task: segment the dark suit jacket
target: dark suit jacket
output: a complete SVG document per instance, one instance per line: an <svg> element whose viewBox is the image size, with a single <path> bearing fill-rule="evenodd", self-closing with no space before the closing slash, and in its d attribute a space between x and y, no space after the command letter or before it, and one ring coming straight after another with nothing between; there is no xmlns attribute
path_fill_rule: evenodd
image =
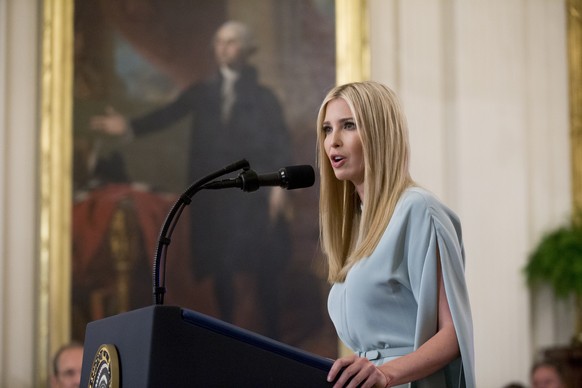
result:
<svg viewBox="0 0 582 388"><path fill-rule="evenodd" d="M235 84L236 99L228 123L221 122L221 89L223 80L220 73L205 82L198 83L188 88L173 102L131 122L134 133L138 136L163 129L169 125L187 116L191 117L189 168L189 179L193 182L231 163L244 158L249 160L252 169L260 173L275 171L291 162L292 145L281 107L274 93L258 83L256 69L247 66L241 72ZM244 193L237 189L229 189L217 191L202 191L195 196L191 205L192 246L196 274L200 276L228 267L232 270L258 271L267 259L270 265L275 265L289 255L288 233L283 223L269 223L267 201L269 189L263 188L254 193Z"/></svg>

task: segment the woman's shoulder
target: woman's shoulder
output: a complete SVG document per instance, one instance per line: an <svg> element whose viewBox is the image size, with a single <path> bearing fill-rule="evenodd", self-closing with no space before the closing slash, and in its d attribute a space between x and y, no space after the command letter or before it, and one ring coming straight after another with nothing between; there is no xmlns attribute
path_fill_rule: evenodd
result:
<svg viewBox="0 0 582 388"><path fill-rule="evenodd" d="M403 205L407 207L431 207L442 204L438 198L434 194L428 190L417 186L413 186L406 189L402 194L399 202Z"/></svg>
<svg viewBox="0 0 582 388"><path fill-rule="evenodd" d="M429 215L441 214L456 217L453 211L444 204L435 194L424 188L415 186L406 189L403 193L397 207L401 211L408 213L418 214L421 213Z"/></svg>

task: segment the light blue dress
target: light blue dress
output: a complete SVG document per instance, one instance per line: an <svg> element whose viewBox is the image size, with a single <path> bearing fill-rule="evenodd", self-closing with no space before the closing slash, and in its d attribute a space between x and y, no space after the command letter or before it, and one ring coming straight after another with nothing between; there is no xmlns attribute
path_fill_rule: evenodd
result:
<svg viewBox="0 0 582 388"><path fill-rule="evenodd" d="M440 254L444 285L459 344L461 356L442 369L424 379L401 387L435 388L446 387L475 387L473 334L471 313L464 273L464 251L459 220L457 216L430 193L423 189L415 187L406 190L399 201L387 228L373 254L357 262L348 273L345 282L334 284L328 297L328 311L340 338L354 352L371 360L378 365L411 352L419 347L437 332L437 247Z"/></svg>

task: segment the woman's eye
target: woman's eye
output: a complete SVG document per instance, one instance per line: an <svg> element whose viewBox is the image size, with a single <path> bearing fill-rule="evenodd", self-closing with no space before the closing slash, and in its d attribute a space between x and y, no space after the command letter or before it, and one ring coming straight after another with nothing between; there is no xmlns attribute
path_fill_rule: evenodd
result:
<svg viewBox="0 0 582 388"><path fill-rule="evenodd" d="M331 133L332 129L331 126L323 126L322 130L323 132L323 133L327 134Z"/></svg>
<svg viewBox="0 0 582 388"><path fill-rule="evenodd" d="M355 123L350 121L346 121L344 125L344 128L347 129L356 129L356 127Z"/></svg>

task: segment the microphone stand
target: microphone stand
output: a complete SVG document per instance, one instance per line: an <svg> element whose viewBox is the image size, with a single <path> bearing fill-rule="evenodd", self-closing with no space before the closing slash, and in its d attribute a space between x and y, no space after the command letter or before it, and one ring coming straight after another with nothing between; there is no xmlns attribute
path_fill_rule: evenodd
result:
<svg viewBox="0 0 582 388"><path fill-rule="evenodd" d="M163 305L164 295L166 290L165 285L165 270L167 250L171 240L171 236L179 218L184 208L191 203L193 196L199 191L204 188L204 185L219 177L241 169L246 171L250 169L249 163L245 158L208 175L192 184L179 198L172 207L166 218L161 230L154 259L153 270L153 287L154 303L157 305Z"/></svg>

